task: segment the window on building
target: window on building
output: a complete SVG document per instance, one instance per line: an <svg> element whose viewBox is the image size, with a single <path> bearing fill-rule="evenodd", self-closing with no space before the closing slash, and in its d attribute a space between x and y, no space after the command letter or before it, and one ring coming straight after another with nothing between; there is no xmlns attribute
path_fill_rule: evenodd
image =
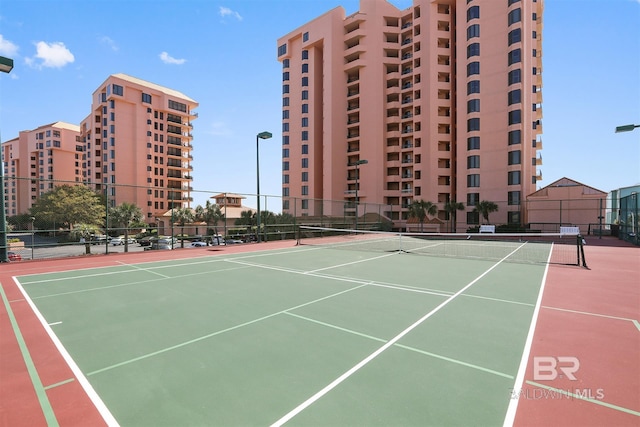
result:
<svg viewBox="0 0 640 427"><path fill-rule="evenodd" d="M309 54L308 49L307 51L306 49L301 52L301 56L302 60L305 60L309 58Z"/></svg>
<svg viewBox="0 0 640 427"><path fill-rule="evenodd" d="M467 131L470 132L475 131L479 131L480 129L480 118L472 118L467 120Z"/></svg>
<svg viewBox="0 0 640 427"><path fill-rule="evenodd" d="M301 140L303 141L307 141L308 139L308 130L307 132L306 130L301 132Z"/></svg>
<svg viewBox="0 0 640 427"><path fill-rule="evenodd" d="M473 19L477 19L480 17L479 6L475 5L477 6L472 6L467 9L467 22L468 22Z"/></svg>
<svg viewBox="0 0 640 427"><path fill-rule="evenodd" d="M308 168L308 158L302 158L301 161L301 167L304 168Z"/></svg>
<svg viewBox="0 0 640 427"><path fill-rule="evenodd" d="M112 91L114 95L124 96L123 95L123 87L119 85L115 84L113 84L112 87Z"/></svg>
<svg viewBox="0 0 640 427"><path fill-rule="evenodd" d="M521 49L518 48L513 50L508 53L508 64L509 66L521 62Z"/></svg>
<svg viewBox="0 0 640 427"><path fill-rule="evenodd" d="M509 171L508 174L508 185L520 185L521 181L521 172L519 171Z"/></svg>
<svg viewBox="0 0 640 427"><path fill-rule="evenodd" d="M480 175L478 174L470 174L468 175L467 176L467 187L479 187L480 185Z"/></svg>
<svg viewBox="0 0 640 427"><path fill-rule="evenodd" d="M470 25L467 29L467 40L472 39L470 38L480 37L480 25L478 24L472 24L474 25Z"/></svg>
<svg viewBox="0 0 640 427"><path fill-rule="evenodd" d="M302 172L301 179L302 182L308 182L308 172Z"/></svg>
<svg viewBox="0 0 640 427"><path fill-rule="evenodd" d="M476 150L480 149L480 137L474 136L476 137L469 137L467 140L467 150Z"/></svg>
<svg viewBox="0 0 640 427"><path fill-rule="evenodd" d="M308 108L308 104L304 103L304 105L303 103L301 107L301 111L304 115L305 114L309 112Z"/></svg>
<svg viewBox="0 0 640 427"><path fill-rule="evenodd" d="M509 12L508 17L508 24L509 26L513 24L521 21L521 10L522 9L518 8Z"/></svg>
<svg viewBox="0 0 640 427"><path fill-rule="evenodd" d="M522 29L518 28L513 30L508 33L508 45L511 45L515 43L521 42L521 30Z"/></svg>
<svg viewBox="0 0 640 427"><path fill-rule="evenodd" d="M308 154L308 146L307 144L303 144L301 147L301 154L304 154L302 155Z"/></svg>
<svg viewBox="0 0 640 427"><path fill-rule="evenodd" d="M467 65L467 76L475 75L480 74L480 63L476 61L472 62Z"/></svg>
<svg viewBox="0 0 640 427"><path fill-rule="evenodd" d="M468 101L467 102L467 107L468 113L479 112L480 112L480 99L472 99Z"/></svg>
<svg viewBox="0 0 640 427"><path fill-rule="evenodd" d="M151 104L152 102L152 96L150 94L142 93L142 101L143 103L147 103Z"/></svg>
<svg viewBox="0 0 640 427"><path fill-rule="evenodd" d="M467 212L467 224L470 225L475 225L479 224L479 221L480 217L479 212L478 212L470 211L472 212Z"/></svg>
<svg viewBox="0 0 640 427"><path fill-rule="evenodd" d="M290 74L287 70L287 72L283 72L282 74L283 76L282 81L289 81L290 79Z"/></svg>
<svg viewBox="0 0 640 427"><path fill-rule="evenodd" d="M285 184L289 184L289 175L287 174L283 174L283 178L282 183Z"/></svg>
<svg viewBox="0 0 640 427"><path fill-rule="evenodd" d="M303 87L307 87L309 85L308 82L308 77L302 77L302 81L301 84Z"/></svg>
<svg viewBox="0 0 640 427"><path fill-rule="evenodd" d="M520 191L512 191L508 192L508 204L511 205L520 205Z"/></svg>
<svg viewBox="0 0 640 427"><path fill-rule="evenodd" d="M480 93L480 81L478 80L473 80L467 83L467 93L468 95L476 93Z"/></svg>
<svg viewBox="0 0 640 427"><path fill-rule="evenodd" d="M509 85L516 84L521 82L521 71L520 69L516 69L511 71L508 73L508 83Z"/></svg>
<svg viewBox="0 0 640 427"><path fill-rule="evenodd" d="M309 32L305 32L304 34L303 32L303 42L307 42L309 39Z"/></svg>
<svg viewBox="0 0 640 427"><path fill-rule="evenodd" d="M301 93L301 99L304 100L308 100L309 98L308 90L303 90Z"/></svg>
<svg viewBox="0 0 640 427"><path fill-rule="evenodd" d="M467 46L467 58L480 55L480 44L478 43L472 43Z"/></svg>
<svg viewBox="0 0 640 427"><path fill-rule="evenodd" d="M521 216L519 211L510 211L512 212L508 212L508 223L511 224L521 224Z"/></svg>
<svg viewBox="0 0 640 427"><path fill-rule="evenodd" d="M308 117L303 117L301 120L301 126L304 127L308 127L309 125L309 121Z"/></svg>
<svg viewBox="0 0 640 427"><path fill-rule="evenodd" d="M288 94L290 90L289 85L287 84L283 84L283 88L282 93L284 94Z"/></svg>
<svg viewBox="0 0 640 427"><path fill-rule="evenodd" d="M308 187L307 185L303 185L302 187L301 185L301 195L306 196L309 194L308 191Z"/></svg>
<svg viewBox="0 0 640 427"><path fill-rule="evenodd" d="M289 150L288 148L284 148L282 151L282 157L284 158L288 158L289 156Z"/></svg>
<svg viewBox="0 0 640 427"><path fill-rule="evenodd" d="M478 155L467 156L467 169L471 169L480 168L480 156Z"/></svg>
<svg viewBox="0 0 640 427"><path fill-rule="evenodd" d="M521 91L522 90L518 89L517 90L513 90L509 92L508 93L508 105L517 104L521 102Z"/></svg>
<svg viewBox="0 0 640 427"><path fill-rule="evenodd" d="M516 124L520 124L521 122L521 110L517 109L519 110L514 110L509 112L508 115L508 124L511 125Z"/></svg>
<svg viewBox="0 0 640 427"><path fill-rule="evenodd" d="M289 59L285 59L282 61L283 67L284 68L289 68L290 66L290 61Z"/></svg>
<svg viewBox="0 0 640 427"><path fill-rule="evenodd" d="M521 142L521 130L513 130L515 131L510 131L508 134L508 145L513 145L520 144Z"/></svg>
<svg viewBox="0 0 640 427"><path fill-rule="evenodd" d="M285 44L283 44L278 47L278 56L282 56L282 55L286 54L287 50L287 45Z"/></svg>
<svg viewBox="0 0 640 427"><path fill-rule="evenodd" d="M511 165L516 165L521 164L521 151L519 150L515 150L513 151L509 151L508 154L508 164Z"/></svg>
<svg viewBox="0 0 640 427"><path fill-rule="evenodd" d="M301 69L302 73L308 73L309 68L309 64L305 63L303 65L302 63Z"/></svg>
<svg viewBox="0 0 640 427"><path fill-rule="evenodd" d="M289 119L289 110L283 110L282 113L282 119Z"/></svg>

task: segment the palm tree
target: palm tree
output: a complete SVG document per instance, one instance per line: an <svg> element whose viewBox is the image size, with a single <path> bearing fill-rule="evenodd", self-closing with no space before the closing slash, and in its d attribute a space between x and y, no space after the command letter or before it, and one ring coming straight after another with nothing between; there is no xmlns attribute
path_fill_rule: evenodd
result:
<svg viewBox="0 0 640 427"><path fill-rule="evenodd" d="M495 202L487 201L483 200L483 201L478 202L473 211L479 212L482 216L488 225L489 223L489 214L493 212L498 212L498 206Z"/></svg>
<svg viewBox="0 0 640 427"><path fill-rule="evenodd" d="M220 220L224 220L225 216L222 212L220 206L207 200L204 208L199 204L195 209L195 218L206 223L208 229L211 223L212 225L213 223L214 235L217 235L217 225Z"/></svg>
<svg viewBox="0 0 640 427"><path fill-rule="evenodd" d="M423 232L423 225L426 218L427 220L428 215L437 215L437 206L431 202L422 200L417 201L413 201L409 206L409 217L417 218L420 223L420 231Z"/></svg>
<svg viewBox="0 0 640 427"><path fill-rule="evenodd" d="M456 225L456 219L457 211L460 210L460 211L464 210L464 204L460 202L456 202L455 200L451 200L445 203L444 210L449 214L451 222L451 229L454 234L456 231L455 227Z"/></svg>
<svg viewBox="0 0 640 427"><path fill-rule="evenodd" d="M173 221L178 224L181 228L181 248L184 248L184 228L186 224L194 223L195 217L194 212L189 208L181 207L174 210L173 215Z"/></svg>
<svg viewBox="0 0 640 427"><path fill-rule="evenodd" d="M129 229L133 225L142 221L143 215L141 209L134 204L126 202L125 202L111 209L110 216L114 224L124 227L125 243L124 251L128 252Z"/></svg>

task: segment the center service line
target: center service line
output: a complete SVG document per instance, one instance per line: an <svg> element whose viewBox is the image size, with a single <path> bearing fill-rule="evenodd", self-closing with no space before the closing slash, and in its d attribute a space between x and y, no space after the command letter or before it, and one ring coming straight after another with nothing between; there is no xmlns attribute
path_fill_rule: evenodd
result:
<svg viewBox="0 0 640 427"><path fill-rule="evenodd" d="M421 318L401 332L373 353L354 366L332 382L271 425L271 427L279 427L283 425L326 394L367 364L387 349L397 343L403 337L440 310L448 304L486 275L526 244L525 242L488 269L483 273Z"/></svg>

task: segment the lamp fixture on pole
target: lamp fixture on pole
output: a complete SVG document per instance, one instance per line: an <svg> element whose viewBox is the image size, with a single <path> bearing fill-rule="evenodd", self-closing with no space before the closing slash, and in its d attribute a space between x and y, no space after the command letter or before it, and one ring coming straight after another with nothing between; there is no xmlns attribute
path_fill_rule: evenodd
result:
<svg viewBox="0 0 640 427"><path fill-rule="evenodd" d="M635 128L639 128L640 126L640 125L632 124L630 124L628 125L617 126L615 132L616 133L633 131Z"/></svg>
<svg viewBox="0 0 640 427"><path fill-rule="evenodd" d="M257 236L256 237L258 244L261 240L260 235L260 228L261 224L260 219L260 189L259 166L259 139L268 139L272 137L272 133L265 131L264 132L258 133L256 137L256 162L257 184L257 204L256 221L257 225L256 232Z"/></svg>

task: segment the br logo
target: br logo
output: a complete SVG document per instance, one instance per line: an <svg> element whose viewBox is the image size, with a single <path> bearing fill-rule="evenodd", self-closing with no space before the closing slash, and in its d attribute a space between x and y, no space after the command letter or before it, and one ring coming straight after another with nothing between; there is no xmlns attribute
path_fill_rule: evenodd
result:
<svg viewBox="0 0 640 427"><path fill-rule="evenodd" d="M577 379L574 374L579 370L580 364L577 357L561 356L557 357L545 356L533 357L534 369L533 377L535 381L554 380L559 377L561 378L565 377L572 381L576 381Z"/></svg>

